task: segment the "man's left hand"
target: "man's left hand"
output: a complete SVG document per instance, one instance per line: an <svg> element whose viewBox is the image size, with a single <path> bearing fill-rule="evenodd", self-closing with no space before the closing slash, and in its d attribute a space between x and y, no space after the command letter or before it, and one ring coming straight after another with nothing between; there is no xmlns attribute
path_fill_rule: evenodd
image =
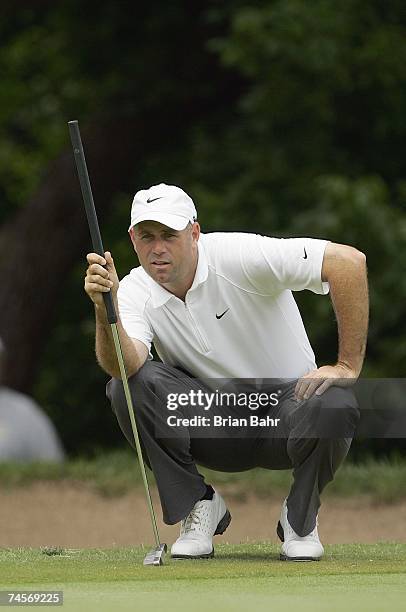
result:
<svg viewBox="0 0 406 612"><path fill-rule="evenodd" d="M298 380L295 389L295 399L298 401L309 399L313 394L320 395L326 391L331 386L336 386L347 387L353 385L358 377L358 374L348 366L343 364L330 365L323 366L310 372Z"/></svg>

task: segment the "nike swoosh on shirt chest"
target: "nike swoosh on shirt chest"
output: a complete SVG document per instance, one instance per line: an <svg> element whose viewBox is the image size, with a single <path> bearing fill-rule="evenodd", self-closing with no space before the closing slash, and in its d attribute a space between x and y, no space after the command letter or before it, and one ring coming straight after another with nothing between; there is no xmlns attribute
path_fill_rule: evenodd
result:
<svg viewBox="0 0 406 612"><path fill-rule="evenodd" d="M218 320L222 318L230 309L228 307L225 311L220 314L220 315L216 313L216 319Z"/></svg>

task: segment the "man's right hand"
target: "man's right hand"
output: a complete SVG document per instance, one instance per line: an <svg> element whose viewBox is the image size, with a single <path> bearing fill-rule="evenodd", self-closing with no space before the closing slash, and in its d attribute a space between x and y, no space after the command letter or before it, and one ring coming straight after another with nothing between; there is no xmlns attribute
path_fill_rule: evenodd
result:
<svg viewBox="0 0 406 612"><path fill-rule="evenodd" d="M99 365L113 378L122 378L115 353L112 333L108 322L104 305L103 294L110 291L118 315L117 294L119 282L113 259L110 252L104 252L104 258L95 253L88 253L87 260L89 265L86 272L84 287L86 292L94 303L96 308L96 354ZM145 362L148 357L148 346L141 341L128 336L119 318L117 323L123 355L126 366L127 376L133 376Z"/></svg>
<svg viewBox="0 0 406 612"><path fill-rule="evenodd" d="M103 294L111 290L113 301L116 305L116 299L119 282L118 276L115 268L113 259L110 252L104 252L105 258L95 253L88 253L87 258L89 265L86 272L84 287L86 292L97 307L104 305Z"/></svg>

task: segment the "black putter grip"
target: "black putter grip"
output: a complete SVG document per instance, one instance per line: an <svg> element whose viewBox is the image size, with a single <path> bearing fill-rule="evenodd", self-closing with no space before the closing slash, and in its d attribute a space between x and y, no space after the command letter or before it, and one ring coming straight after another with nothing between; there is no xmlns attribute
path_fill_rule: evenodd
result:
<svg viewBox="0 0 406 612"><path fill-rule="evenodd" d="M79 129L78 120L68 121L69 130L78 174L90 232L94 251L98 254L104 257L104 250L92 193L85 157ZM103 293L103 297L109 323L117 323L117 317L112 297L110 292Z"/></svg>

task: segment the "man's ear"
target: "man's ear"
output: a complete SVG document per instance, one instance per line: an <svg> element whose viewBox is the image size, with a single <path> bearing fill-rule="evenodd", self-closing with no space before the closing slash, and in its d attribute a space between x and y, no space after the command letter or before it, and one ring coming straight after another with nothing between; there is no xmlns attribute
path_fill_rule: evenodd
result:
<svg viewBox="0 0 406 612"><path fill-rule="evenodd" d="M200 226L198 222L197 221L193 223L191 231L192 232L192 236L194 240L198 241L198 240L200 236Z"/></svg>
<svg viewBox="0 0 406 612"><path fill-rule="evenodd" d="M131 227L128 232L132 243L134 248L135 252L137 252L135 238L134 227Z"/></svg>

